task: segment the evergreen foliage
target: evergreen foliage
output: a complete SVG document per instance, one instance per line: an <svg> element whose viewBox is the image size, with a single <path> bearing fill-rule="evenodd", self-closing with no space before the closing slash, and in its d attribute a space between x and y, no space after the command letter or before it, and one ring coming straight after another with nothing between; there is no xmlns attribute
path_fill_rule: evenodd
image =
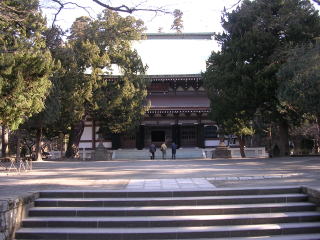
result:
<svg viewBox="0 0 320 240"><path fill-rule="evenodd" d="M306 116L311 116L315 118L318 126L317 135L317 145L320 146L320 101L319 97L320 89L320 42L317 41L315 44L310 44L298 46L289 52L289 56L285 64L282 65L278 74L280 85L278 91L278 96L282 104L294 111L300 112Z"/></svg>
<svg viewBox="0 0 320 240"><path fill-rule="evenodd" d="M257 0L253 1L245 0L240 7L231 12L224 12L222 18L223 33L216 34L216 38L221 46L221 51L213 52L207 63L207 69L204 78L212 108L212 118L221 124L234 119L234 125L238 125L236 119L240 119L247 123L255 118L254 116L257 111L262 112L266 118L285 127L290 115L290 109L284 108L279 101L277 93L279 85L279 81L276 74L286 58L287 50L301 43L310 42L320 34L320 21L319 14L308 0Z"/></svg>
<svg viewBox="0 0 320 240"><path fill-rule="evenodd" d="M61 77L62 89L62 116L61 121L66 129L70 127L70 135L67 156L73 156L76 154L81 135L84 127L84 119L89 115L99 121L99 125L101 125L105 135L112 133L120 133L133 126L143 115L146 109L144 104L144 100L146 96L146 84L143 77L145 70L141 60L136 51L132 49L131 44L132 40L139 40L144 29L143 22L132 17L121 17L118 13L106 10L99 16L97 20L92 20L86 17L79 17L72 25L68 41L62 49L58 52L57 56L61 63L63 70ZM122 74L118 78L112 81L107 81L104 76L111 74L114 66L118 66Z"/></svg>
<svg viewBox="0 0 320 240"><path fill-rule="evenodd" d="M38 8L38 1L34 0L6 0L1 3L9 9L13 9L11 13L6 13L5 17L0 17L0 96L1 100L0 105L0 124L6 126L14 130L29 117L36 113L40 112L44 107L44 102L49 92L51 85L49 78L52 72L53 61L50 53L46 48L44 39L42 34L45 29L45 21Z"/></svg>
<svg viewBox="0 0 320 240"><path fill-rule="evenodd" d="M319 97L320 89L320 42L315 44L310 44L298 46L290 51L289 56L285 64L282 65L278 73L278 77L280 81L280 85L278 91L278 96L282 103L283 104L292 109L297 111L316 116L320 116L320 101Z"/></svg>

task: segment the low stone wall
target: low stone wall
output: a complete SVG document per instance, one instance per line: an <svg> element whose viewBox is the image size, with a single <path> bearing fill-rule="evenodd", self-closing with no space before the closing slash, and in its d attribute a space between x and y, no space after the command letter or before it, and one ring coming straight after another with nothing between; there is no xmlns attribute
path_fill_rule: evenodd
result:
<svg viewBox="0 0 320 240"><path fill-rule="evenodd" d="M91 160L92 156L94 151L91 150L81 149L79 151L79 159L82 160ZM64 158L64 154L61 155L61 151L51 151L50 154L50 159L60 159ZM109 149L109 154L113 155L113 151L110 151ZM112 156L108 156L108 158L112 159Z"/></svg>
<svg viewBox="0 0 320 240"><path fill-rule="evenodd" d="M12 240L14 236L14 232L20 227L21 221L26 215L28 211L28 209L34 206L34 200L40 195L37 193L30 193L29 195L21 197L14 199L0 199L0 240Z"/></svg>
<svg viewBox="0 0 320 240"><path fill-rule="evenodd" d="M253 147L251 148L245 148L245 151L246 157L257 158L263 158L268 157L268 155L264 147ZM231 158L241 158L240 148L232 148L232 147L228 149L231 151ZM214 153L215 149L205 149L204 152L205 152L206 158L215 158L215 154Z"/></svg>

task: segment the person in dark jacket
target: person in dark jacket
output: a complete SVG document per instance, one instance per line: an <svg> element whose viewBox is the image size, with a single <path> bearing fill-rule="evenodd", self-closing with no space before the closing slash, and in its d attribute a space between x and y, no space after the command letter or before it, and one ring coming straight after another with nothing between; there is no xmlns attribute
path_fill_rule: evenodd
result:
<svg viewBox="0 0 320 240"><path fill-rule="evenodd" d="M156 146L152 143L151 144L149 147L149 151L151 154L151 159L155 159Z"/></svg>

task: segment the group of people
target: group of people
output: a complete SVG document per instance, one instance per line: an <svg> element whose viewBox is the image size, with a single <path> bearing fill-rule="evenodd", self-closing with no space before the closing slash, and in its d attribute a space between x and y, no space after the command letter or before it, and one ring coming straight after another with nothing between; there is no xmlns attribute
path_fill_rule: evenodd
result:
<svg viewBox="0 0 320 240"><path fill-rule="evenodd" d="M162 159L166 159L166 157L167 147L165 143L162 143L160 147L160 151L162 152ZM155 144L151 143L151 144L149 148L149 152L151 153L151 159L155 159L155 156L156 148ZM177 146L173 141L171 145L172 159L175 159L176 158L176 154Z"/></svg>

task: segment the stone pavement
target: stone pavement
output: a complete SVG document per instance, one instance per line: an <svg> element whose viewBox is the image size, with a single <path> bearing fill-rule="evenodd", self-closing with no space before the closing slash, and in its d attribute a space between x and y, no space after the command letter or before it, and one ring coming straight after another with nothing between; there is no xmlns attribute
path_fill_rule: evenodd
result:
<svg viewBox="0 0 320 240"><path fill-rule="evenodd" d="M203 178L179 178L175 179L131 179L126 187L127 190L169 190L190 189L214 189L215 187L214 185L210 183L207 179Z"/></svg>
<svg viewBox="0 0 320 240"><path fill-rule="evenodd" d="M102 162L80 161L54 161L34 162L32 171L22 172L19 174L13 172L7 173L0 169L0 199L15 198L30 192L36 192L41 190L56 189L81 189L85 190L90 189L107 189L148 190L211 189L222 187L268 186L289 185L293 185L300 186L305 185L319 188L320 184L320 157L309 157L289 158L255 159L188 159L166 160L123 160Z"/></svg>

